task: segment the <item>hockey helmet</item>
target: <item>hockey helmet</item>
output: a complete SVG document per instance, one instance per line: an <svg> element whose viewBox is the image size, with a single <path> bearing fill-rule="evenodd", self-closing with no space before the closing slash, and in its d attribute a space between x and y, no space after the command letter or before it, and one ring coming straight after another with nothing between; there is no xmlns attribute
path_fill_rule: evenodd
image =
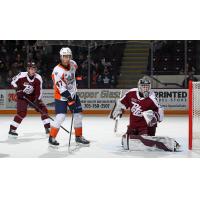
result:
<svg viewBox="0 0 200 200"><path fill-rule="evenodd" d="M37 66L35 62L36 61L30 60L32 61L28 61L27 64L27 68L34 67L32 68L37 68Z"/></svg>
<svg viewBox="0 0 200 200"><path fill-rule="evenodd" d="M66 55L68 55L72 57L72 52L70 48L68 47L63 47L60 51L60 56L61 58Z"/></svg>

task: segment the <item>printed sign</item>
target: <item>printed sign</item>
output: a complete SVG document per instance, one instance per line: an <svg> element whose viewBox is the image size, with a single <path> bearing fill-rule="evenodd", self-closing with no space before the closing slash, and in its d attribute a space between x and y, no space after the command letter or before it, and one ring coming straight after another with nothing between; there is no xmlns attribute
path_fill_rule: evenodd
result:
<svg viewBox="0 0 200 200"><path fill-rule="evenodd" d="M4 90L0 90L0 109L5 109L6 108L6 104L5 106L6 102L6 91Z"/></svg>
<svg viewBox="0 0 200 200"><path fill-rule="evenodd" d="M113 107L116 100L120 98L120 89L80 89L77 93L80 98L82 105L83 109L86 110L111 110ZM154 91L159 102L164 108L166 110L187 110L188 108L188 93L187 89L154 89ZM0 90L0 109L16 109L16 98L15 91L13 90ZM43 90L43 100L44 102L47 106L49 110L54 110L54 101L53 90L51 89L47 89ZM123 95L128 90L125 90L127 89L123 90Z"/></svg>
<svg viewBox="0 0 200 200"><path fill-rule="evenodd" d="M161 105L163 106L165 110L187 110L188 108L188 90L186 89L155 89L154 91L158 100L160 104Z"/></svg>

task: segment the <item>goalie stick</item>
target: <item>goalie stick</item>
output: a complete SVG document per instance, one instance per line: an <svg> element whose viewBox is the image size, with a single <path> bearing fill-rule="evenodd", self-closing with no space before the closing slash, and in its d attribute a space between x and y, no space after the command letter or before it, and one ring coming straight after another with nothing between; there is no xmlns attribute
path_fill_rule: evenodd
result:
<svg viewBox="0 0 200 200"><path fill-rule="evenodd" d="M120 116L116 116L118 117L115 119L114 129L114 133L117 135L118 126L118 122L120 118ZM110 118L113 118L111 117L114 110L117 104L117 101L116 101L114 106L110 114ZM121 100L122 96L123 91L121 89L120 91L120 98Z"/></svg>

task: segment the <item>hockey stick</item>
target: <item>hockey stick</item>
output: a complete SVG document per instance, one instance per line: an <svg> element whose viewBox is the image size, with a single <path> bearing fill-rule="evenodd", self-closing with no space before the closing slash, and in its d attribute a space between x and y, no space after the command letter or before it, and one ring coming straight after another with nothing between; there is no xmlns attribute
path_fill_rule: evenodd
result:
<svg viewBox="0 0 200 200"><path fill-rule="evenodd" d="M74 111L72 111L72 116L71 123L70 132L69 139L68 148L68 152L70 152L71 138L72 133L72 129L74 118Z"/></svg>
<svg viewBox="0 0 200 200"><path fill-rule="evenodd" d="M25 100L35 108L42 114L44 114L42 110L36 105L28 99L25 97L24 98ZM62 126L60 126L63 130L70 134L70 132ZM54 119L48 115L48 118L52 120L53 122L54 120Z"/></svg>
<svg viewBox="0 0 200 200"><path fill-rule="evenodd" d="M70 154L70 150L71 140L72 130L74 118L74 110L70 111L72 112L72 117L71 122L70 133L68 147L68 151ZM76 104L76 93L75 95L75 106Z"/></svg>

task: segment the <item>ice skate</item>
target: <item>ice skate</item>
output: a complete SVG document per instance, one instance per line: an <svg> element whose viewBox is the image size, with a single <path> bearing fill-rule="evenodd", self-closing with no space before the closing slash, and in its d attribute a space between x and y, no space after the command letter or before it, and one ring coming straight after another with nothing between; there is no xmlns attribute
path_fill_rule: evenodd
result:
<svg viewBox="0 0 200 200"><path fill-rule="evenodd" d="M50 146L56 148L60 145L59 144L56 140L56 139L50 136L49 138L49 142L48 140Z"/></svg>
<svg viewBox="0 0 200 200"><path fill-rule="evenodd" d="M13 138L16 139L18 137L18 133L15 132L17 131L10 129L8 135L9 138Z"/></svg>
<svg viewBox="0 0 200 200"><path fill-rule="evenodd" d="M79 136L78 138L78 135L75 139L75 140L78 145L85 146L89 146L90 142L83 137L84 136Z"/></svg>

